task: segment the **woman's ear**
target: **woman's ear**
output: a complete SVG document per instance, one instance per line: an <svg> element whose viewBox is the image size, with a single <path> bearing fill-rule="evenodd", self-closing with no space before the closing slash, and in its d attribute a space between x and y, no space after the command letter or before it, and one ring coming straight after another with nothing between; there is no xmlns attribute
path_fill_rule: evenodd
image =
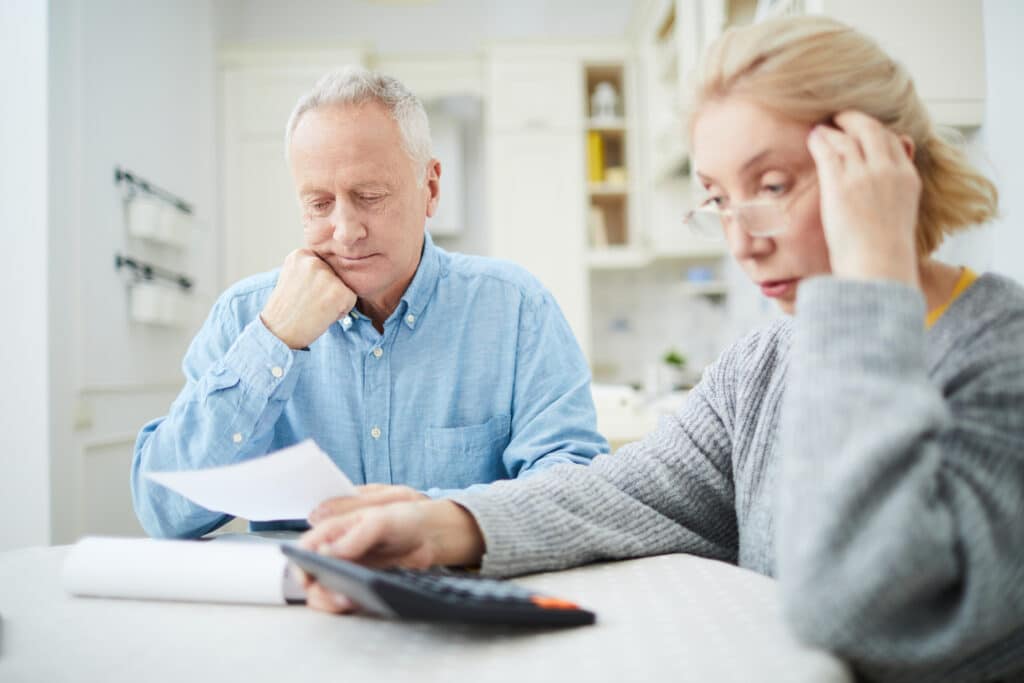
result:
<svg viewBox="0 0 1024 683"><path fill-rule="evenodd" d="M899 140L902 148L908 159L913 163L915 150L915 145L913 141L909 136L904 134L899 136Z"/></svg>

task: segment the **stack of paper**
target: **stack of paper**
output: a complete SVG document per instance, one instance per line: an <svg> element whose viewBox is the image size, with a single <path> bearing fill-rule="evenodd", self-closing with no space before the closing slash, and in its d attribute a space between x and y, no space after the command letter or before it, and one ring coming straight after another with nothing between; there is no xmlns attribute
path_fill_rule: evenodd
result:
<svg viewBox="0 0 1024 683"><path fill-rule="evenodd" d="M122 598L268 604L302 601L303 593L287 572L287 561L275 542L265 544L110 538L85 538L72 548L64 566L64 589L75 595ZM148 473L148 477L210 510L256 521L305 519L322 502L331 498L356 494L353 484L311 439L272 454L233 465L193 471Z"/></svg>
<svg viewBox="0 0 1024 683"><path fill-rule="evenodd" d="M64 564L63 583L65 590L73 595L116 598L282 605L294 601L295 585L289 575L287 559L275 544L88 537L81 540L72 548Z"/></svg>

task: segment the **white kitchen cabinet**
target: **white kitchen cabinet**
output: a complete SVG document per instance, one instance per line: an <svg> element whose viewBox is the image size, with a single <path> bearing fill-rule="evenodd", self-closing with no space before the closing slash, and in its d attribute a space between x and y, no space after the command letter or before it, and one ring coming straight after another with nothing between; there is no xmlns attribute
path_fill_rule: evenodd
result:
<svg viewBox="0 0 1024 683"><path fill-rule="evenodd" d="M279 266L289 252L303 244L302 226L292 181L285 159L284 137L287 120L298 99L326 72L345 64L363 64L364 56L360 50L339 50L330 52L230 50L221 55L223 95L223 138L224 284L229 284L250 275Z"/></svg>
<svg viewBox="0 0 1024 683"><path fill-rule="evenodd" d="M986 90L982 4L982 0L776 0L770 3L770 15L793 14L823 14L848 24L877 40L883 49L906 67L914 79L916 88L937 123L950 126L971 127L982 125ZM676 0L680 7L700 5L703 24L702 46L708 45L727 25L750 23L756 3L751 0Z"/></svg>
<svg viewBox="0 0 1024 683"><path fill-rule="evenodd" d="M965 127L979 126L983 122L986 88L983 33L982 0L806 0L806 12L824 14L844 22L875 38L883 48L909 70L919 93L935 120L940 124Z"/></svg>
<svg viewBox="0 0 1024 683"><path fill-rule="evenodd" d="M491 59L489 64L490 104L488 127L494 131L577 131L581 129L583 113L583 98L580 60L572 58L540 54L536 56Z"/></svg>

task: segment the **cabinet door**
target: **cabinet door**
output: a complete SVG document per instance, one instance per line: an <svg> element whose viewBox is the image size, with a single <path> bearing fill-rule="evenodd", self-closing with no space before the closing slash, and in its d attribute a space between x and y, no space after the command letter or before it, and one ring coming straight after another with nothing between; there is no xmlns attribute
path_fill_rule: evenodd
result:
<svg viewBox="0 0 1024 683"><path fill-rule="evenodd" d="M892 56L906 66L913 78L918 92L937 122L948 125L974 126L982 124L986 89L984 54L982 0L933 0L923 3L912 0L890 0L884 3L859 0L814 0L806 5L809 12L821 12L849 24L873 37Z"/></svg>
<svg viewBox="0 0 1024 683"><path fill-rule="evenodd" d="M290 173L284 160L282 139L248 139L239 143L233 156L234 166L231 170L226 194L225 275L228 282L234 282L250 275L280 266L289 252L303 246L301 218Z"/></svg>
<svg viewBox="0 0 1024 683"><path fill-rule="evenodd" d="M515 57L491 59L489 73L489 122L492 129L498 131L562 131L581 130L583 115L582 73L579 61L570 59Z"/></svg>
<svg viewBox="0 0 1024 683"><path fill-rule="evenodd" d="M492 244L491 252L494 256L514 261L527 269L549 288L561 307L585 353L589 355L589 281L585 255L583 164L582 136L578 134L551 132L495 133L490 137L488 169Z"/></svg>
<svg viewBox="0 0 1024 683"><path fill-rule="evenodd" d="M223 70L223 102L224 274L225 284L230 284L247 276L279 266L289 252L303 244L300 212L297 207L293 182L285 160L284 136L287 120L299 97L308 92L319 78L338 64L358 62L349 53L339 53L339 60L294 65L297 56L286 54L277 55L278 63L268 63L265 56L252 57L254 64L240 63L245 59L238 58Z"/></svg>

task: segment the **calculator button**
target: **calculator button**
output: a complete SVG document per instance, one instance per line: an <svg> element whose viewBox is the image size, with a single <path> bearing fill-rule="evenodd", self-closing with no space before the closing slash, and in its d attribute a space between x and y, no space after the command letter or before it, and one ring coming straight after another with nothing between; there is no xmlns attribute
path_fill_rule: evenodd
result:
<svg viewBox="0 0 1024 683"><path fill-rule="evenodd" d="M566 600L551 597L534 595L530 598L530 602L542 608L549 609L574 610L579 609L578 605Z"/></svg>

